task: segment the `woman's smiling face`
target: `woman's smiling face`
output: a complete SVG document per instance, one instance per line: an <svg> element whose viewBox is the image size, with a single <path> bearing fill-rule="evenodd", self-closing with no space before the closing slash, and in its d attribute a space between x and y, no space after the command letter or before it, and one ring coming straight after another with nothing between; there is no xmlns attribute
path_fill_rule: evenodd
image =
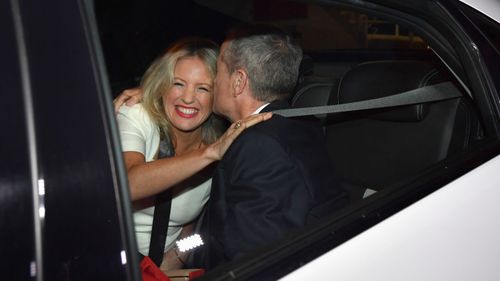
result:
<svg viewBox="0 0 500 281"><path fill-rule="evenodd" d="M162 97L166 114L172 126L174 131L177 130L183 132L192 132L201 128L200 126L207 120L212 112L213 94L213 80L208 68L200 58L196 57L186 57L178 60L175 66L174 73L173 82L170 88L166 90Z"/></svg>

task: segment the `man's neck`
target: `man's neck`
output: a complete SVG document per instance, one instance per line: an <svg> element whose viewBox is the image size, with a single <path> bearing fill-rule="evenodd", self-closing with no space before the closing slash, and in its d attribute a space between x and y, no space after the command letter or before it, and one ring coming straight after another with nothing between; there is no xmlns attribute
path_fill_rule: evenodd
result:
<svg viewBox="0 0 500 281"><path fill-rule="evenodd" d="M232 121L236 121L247 117L254 114L257 110L261 110L263 106L269 104L266 102L254 100L251 100L241 105L241 107L238 113L238 119Z"/></svg>

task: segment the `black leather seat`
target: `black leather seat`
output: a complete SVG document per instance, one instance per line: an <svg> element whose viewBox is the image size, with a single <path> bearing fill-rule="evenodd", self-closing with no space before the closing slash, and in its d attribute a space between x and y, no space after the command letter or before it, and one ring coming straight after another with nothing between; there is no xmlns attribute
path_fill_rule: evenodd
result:
<svg viewBox="0 0 500 281"><path fill-rule="evenodd" d="M340 116L328 116L324 121L329 153L335 164L342 181L352 188L354 199L361 198L366 189L378 190L413 175L445 158L451 153L458 151L468 146L476 131L478 122L473 110L468 106L465 98L380 110L370 110L361 112L345 113ZM323 102L325 93L317 93L321 90L325 91L329 88L329 104L339 104L387 96L429 85L452 80L429 63L417 61L378 61L359 64L344 75L336 88L334 82L329 85L318 84L304 89L299 96L293 99L295 107L318 106L313 102ZM305 98L310 94L311 98Z"/></svg>

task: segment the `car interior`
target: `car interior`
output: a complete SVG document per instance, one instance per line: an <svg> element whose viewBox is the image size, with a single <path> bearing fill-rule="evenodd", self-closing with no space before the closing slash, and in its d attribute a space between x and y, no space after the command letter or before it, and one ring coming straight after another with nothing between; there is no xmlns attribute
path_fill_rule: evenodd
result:
<svg viewBox="0 0 500 281"><path fill-rule="evenodd" d="M304 48L304 55L296 88L290 99L291 105L296 108L336 105L385 97L443 82L451 82L456 92L461 93L459 98L402 106L334 114L318 114L327 139L328 151L343 185L349 190L352 202L356 203L387 189L393 190L405 185L447 159L481 145L487 138L478 110L466 83L439 54L442 50L428 43L428 34L421 35L407 22L395 20L397 16L390 17L342 6L332 6L328 4L312 4L302 1L243 1L240 7L250 8L244 11L228 1L187 1L178 7L174 5L158 4L168 14L172 8L187 18L175 25L167 19L154 23L154 18L161 18L132 0L127 9L115 10L96 1L96 13L113 95L118 95L124 89L136 86L143 70L149 61L173 40L182 35L197 35L208 36L219 42L223 39L225 29L238 22L254 22L274 24L290 32ZM127 13L134 14L136 25L128 24L127 29L122 30L110 37L113 29L123 23ZM202 27L204 20L215 18L212 26ZM130 39L131 49L116 46ZM160 41L152 48L154 37ZM116 64L129 67L121 70Z"/></svg>
<svg viewBox="0 0 500 281"><path fill-rule="evenodd" d="M351 191L352 200L361 199L372 191L377 191L413 175L459 151L467 148L482 137L482 133L479 121L473 108L463 94L462 98L381 110L369 110L365 112L356 112L339 116L319 116L323 122L330 156L335 162L338 173ZM305 82L300 83L292 101L293 107L303 107L345 103L388 96L409 90L446 81L454 81L451 77L430 62L410 60L381 60L360 63L343 74L341 78L329 81L304 78Z"/></svg>
<svg viewBox="0 0 500 281"><path fill-rule="evenodd" d="M246 5L253 5L254 14L236 13L233 5L224 2L196 1L190 4L203 14L220 13L219 18L226 18L225 27L243 21L265 22L277 25L295 35L304 48L304 56L296 89L289 99L293 107L308 107L346 103L383 97L450 80L462 94L462 98L401 107L316 116L322 121L328 142L328 150L342 181L352 194L352 200L357 200L416 174L457 152L468 148L484 137L483 131L469 94L427 43L413 31L397 23L347 8L290 1L277 1L267 5L262 1L245 1ZM140 76L138 71L134 76L111 82L113 92L116 96L125 88L135 86ZM105 52L112 48L109 38L102 38ZM113 55L108 62L110 71L116 69L111 60L118 54L113 50ZM314 36L314 32L321 33L332 33L331 38ZM109 23L105 21L101 30L104 37ZM224 34L222 29L220 34L212 39L220 41ZM144 53L143 61L153 55ZM138 32L133 25L128 32ZM117 73L110 73L110 77L117 77ZM173 36L180 32L176 28ZM169 32L167 25L164 32Z"/></svg>

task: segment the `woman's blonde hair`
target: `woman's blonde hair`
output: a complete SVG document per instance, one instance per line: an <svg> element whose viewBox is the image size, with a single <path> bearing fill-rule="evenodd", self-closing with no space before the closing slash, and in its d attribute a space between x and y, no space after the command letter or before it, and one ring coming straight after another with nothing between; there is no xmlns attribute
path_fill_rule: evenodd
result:
<svg viewBox="0 0 500 281"><path fill-rule="evenodd" d="M144 93L143 98L143 105L146 111L159 128L162 138L168 136L171 140L173 137L170 133L171 129L171 125L166 115L162 100L163 93L171 87L173 82L174 72L176 64L180 59L188 57L195 57L201 59L207 67L212 79L215 79L216 71L216 62L219 49L216 43L210 40L201 38L186 38L176 42L167 49L165 53L156 59L147 70L142 78L140 86ZM212 143L220 136L222 128L222 120L217 116L211 114L209 118L202 124L202 140L204 144L208 144Z"/></svg>

